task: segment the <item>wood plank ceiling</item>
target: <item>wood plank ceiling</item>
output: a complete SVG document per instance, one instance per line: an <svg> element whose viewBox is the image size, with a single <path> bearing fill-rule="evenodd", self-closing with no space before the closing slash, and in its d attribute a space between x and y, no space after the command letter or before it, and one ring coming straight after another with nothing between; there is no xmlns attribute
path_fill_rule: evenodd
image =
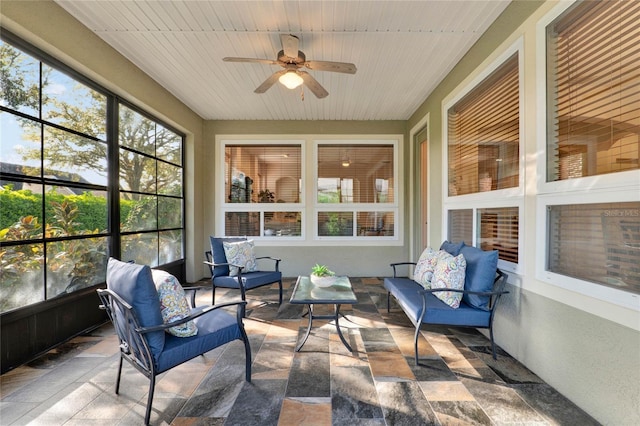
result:
<svg viewBox="0 0 640 426"><path fill-rule="evenodd" d="M410 116L505 8L509 0L385 1L290 1L286 0L240 1L175 0L171 1L137 0L99 0L93 1L55 0L59 5L205 119L220 120L406 120ZM263 95L254 93L255 88L281 67L262 63L231 63L221 61L226 56L274 59L281 48L280 34L294 34L300 38L300 48L309 60L349 62L358 66L356 75L307 70L329 93L328 97L319 100L305 88L303 101L300 88L291 90L277 83Z"/></svg>

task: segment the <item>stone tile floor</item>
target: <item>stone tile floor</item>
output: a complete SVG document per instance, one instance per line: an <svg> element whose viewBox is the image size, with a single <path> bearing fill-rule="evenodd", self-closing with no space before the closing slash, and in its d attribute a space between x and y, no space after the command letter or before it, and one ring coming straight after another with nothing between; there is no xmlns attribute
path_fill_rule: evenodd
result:
<svg viewBox="0 0 640 426"><path fill-rule="evenodd" d="M161 375L156 385L151 424L183 426L218 425L463 425L596 425L596 421L504 352L500 350L497 362L491 358L489 340L475 330L438 327L422 329L419 341L421 366L415 366L413 358L413 327L397 306L389 315L386 311L386 293L379 278L352 278L359 304L342 308L348 319L340 319L342 330L355 352L349 353L340 340L333 323L315 320L312 334L299 353L294 351L297 341L306 331L307 318L301 318L304 306L285 303L278 307L276 285L251 291L245 326L251 342L253 363L252 383L244 382L244 353L242 344L238 341L212 351ZM0 376L0 425L142 425L148 385L147 379L128 365L124 367L120 395L113 394L118 360L117 343L112 326L108 324L74 339L30 363ZM238 297L236 292L218 291L216 295L219 302ZM210 289L198 295L198 305L210 302ZM288 300L295 280L285 279Z"/></svg>

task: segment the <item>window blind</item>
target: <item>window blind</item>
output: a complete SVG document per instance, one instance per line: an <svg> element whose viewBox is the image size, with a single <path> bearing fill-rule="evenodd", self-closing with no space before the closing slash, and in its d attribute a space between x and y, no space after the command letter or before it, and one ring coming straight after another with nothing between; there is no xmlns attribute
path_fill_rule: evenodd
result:
<svg viewBox="0 0 640 426"><path fill-rule="evenodd" d="M549 235L548 246L548 270L557 273L640 294L640 202L630 202L628 203L607 203L548 206Z"/></svg>
<svg viewBox="0 0 640 426"><path fill-rule="evenodd" d="M462 210L450 210L448 214L448 233L447 239L452 242L464 241L468 245L473 245L473 209L464 209Z"/></svg>
<svg viewBox="0 0 640 426"><path fill-rule="evenodd" d="M484 250L499 250L499 259L509 262L518 263L518 247L519 215L517 207L506 207L502 208L490 208L478 210L479 232L477 246Z"/></svg>
<svg viewBox="0 0 640 426"><path fill-rule="evenodd" d="M580 3L569 9L547 28L547 157L547 181L554 181L638 169L640 122L640 1L590 1Z"/></svg>
<svg viewBox="0 0 640 426"><path fill-rule="evenodd" d="M518 56L516 53L472 91L448 110L448 140L449 196L460 195L519 186L519 87Z"/></svg>

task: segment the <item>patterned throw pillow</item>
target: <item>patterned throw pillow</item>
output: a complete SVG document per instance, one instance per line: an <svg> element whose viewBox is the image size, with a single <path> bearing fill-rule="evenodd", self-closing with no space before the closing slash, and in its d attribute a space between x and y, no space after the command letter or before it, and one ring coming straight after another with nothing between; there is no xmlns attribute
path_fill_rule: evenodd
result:
<svg viewBox="0 0 640 426"><path fill-rule="evenodd" d="M226 258L228 263L243 266L243 272L252 272L257 271L257 264L253 250L254 246L253 240L246 240L248 241L230 242L225 241L223 244ZM239 271L237 267L229 265L230 272L229 276L237 276Z"/></svg>
<svg viewBox="0 0 640 426"><path fill-rule="evenodd" d="M159 296L161 312L164 324L187 317L191 311L182 286L174 276L164 271L158 270L152 270L153 279ZM169 333L177 337L187 337L194 336L199 332L193 320L188 322L165 330Z"/></svg>
<svg viewBox="0 0 640 426"><path fill-rule="evenodd" d="M431 283L431 289L437 289L441 288L463 290L465 282L466 261L462 253L455 257L447 253L446 255L442 255L438 260ZM434 295L450 306L455 309L459 307L463 294L458 292L441 291L443 292L435 292Z"/></svg>
<svg viewBox="0 0 640 426"><path fill-rule="evenodd" d="M438 252L434 251L431 247L427 247L422 253L418 261L414 270L413 278L417 283L422 285L425 289L429 289L431 281L433 277L433 273L438 260Z"/></svg>

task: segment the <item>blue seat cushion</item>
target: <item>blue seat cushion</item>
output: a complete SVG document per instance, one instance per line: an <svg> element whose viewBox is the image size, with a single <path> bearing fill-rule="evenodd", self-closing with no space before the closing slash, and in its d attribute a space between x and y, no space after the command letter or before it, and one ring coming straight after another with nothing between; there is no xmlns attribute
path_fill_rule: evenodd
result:
<svg viewBox="0 0 640 426"><path fill-rule="evenodd" d="M242 338L242 334L238 325L236 316L230 314L230 313L220 309L203 315L194 320L198 330L198 334L191 337L179 337L167 335L165 341L164 350L161 352L156 364L157 372L160 373L231 341ZM196 312L205 307L200 307L191 311Z"/></svg>
<svg viewBox="0 0 640 426"><path fill-rule="evenodd" d="M225 252L223 242L232 242L245 241L247 238L223 238L210 236L210 243L213 261L213 263L218 264L228 263ZM221 266L212 268L213 277L224 276L229 276L229 267L225 265L226 266Z"/></svg>
<svg viewBox="0 0 640 426"><path fill-rule="evenodd" d="M107 287L131 305L141 326L146 327L162 325L163 323L159 298L153 279L150 266L124 262L111 258L108 262L106 279ZM165 331L158 331L145 334L150 349L156 362L165 345Z"/></svg>
<svg viewBox="0 0 640 426"><path fill-rule="evenodd" d="M250 289L280 281L282 277L281 271L257 271L255 272L243 273L242 278L245 288L246 289ZM213 284L217 287L240 289L237 276L218 276L213 279Z"/></svg>
<svg viewBox="0 0 640 426"><path fill-rule="evenodd" d="M478 309L471 306L462 301L459 307L454 309L436 297L432 294L426 294L426 300L427 312L422 322L426 324L433 324L476 327L485 328L489 326L490 316L490 312ZM406 278L385 278L384 285L392 294L399 294L396 298L406 315L416 324L422 312L422 297L419 293L421 286L410 279Z"/></svg>
<svg viewBox="0 0 640 426"><path fill-rule="evenodd" d="M465 245L460 252L465 258L467 263L464 288L469 291L488 292L492 291L497 269L498 257L498 251L485 251L475 247ZM489 310L489 305L490 297L471 294L463 294L463 301L467 304L478 309Z"/></svg>
<svg viewBox="0 0 640 426"><path fill-rule="evenodd" d="M454 256L454 257L459 255L462 248L465 244L464 241L458 242L460 243L455 243L447 241L445 241L440 245L440 250L443 250Z"/></svg>

